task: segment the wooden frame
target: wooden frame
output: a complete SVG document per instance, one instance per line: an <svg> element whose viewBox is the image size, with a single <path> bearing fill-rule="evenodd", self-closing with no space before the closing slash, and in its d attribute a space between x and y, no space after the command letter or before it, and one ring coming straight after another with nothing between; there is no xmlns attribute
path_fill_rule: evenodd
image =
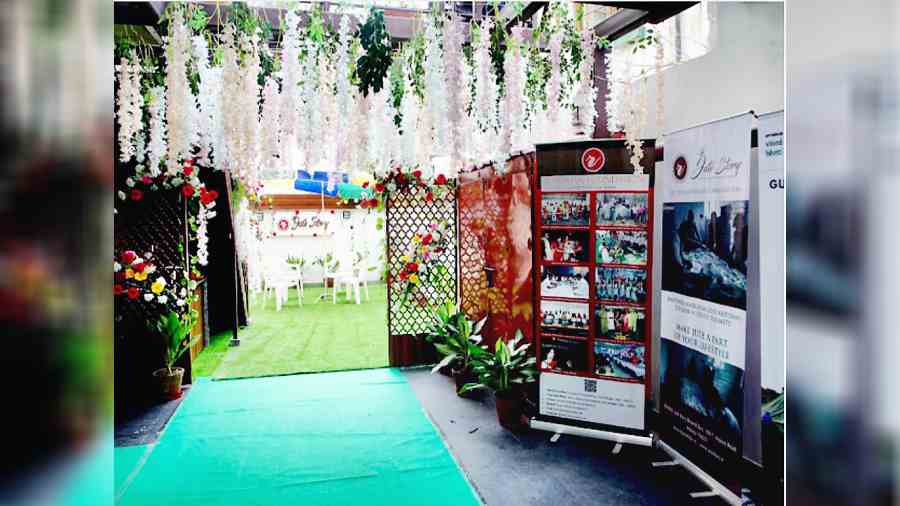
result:
<svg viewBox="0 0 900 506"><path fill-rule="evenodd" d="M355 209L357 204L350 202L344 204L340 198L311 194L275 194L261 197L263 204L256 203L251 206L254 210L264 210L268 209L291 210L295 209L306 210L316 210L320 209L324 206L325 209Z"/></svg>

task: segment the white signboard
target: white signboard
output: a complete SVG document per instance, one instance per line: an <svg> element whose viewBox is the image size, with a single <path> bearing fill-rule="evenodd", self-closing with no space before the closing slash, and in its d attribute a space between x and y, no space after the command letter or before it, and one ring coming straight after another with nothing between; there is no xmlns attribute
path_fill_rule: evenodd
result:
<svg viewBox="0 0 900 506"><path fill-rule="evenodd" d="M540 415L610 425L640 430L644 430L644 397L645 385L641 383L606 381L578 376L565 375L543 372L540 379Z"/></svg>
<svg viewBox="0 0 900 506"><path fill-rule="evenodd" d="M763 387L779 391L785 387L785 359L784 352L785 322L784 318L785 310L785 179L784 110L759 116L758 134L759 172L759 192L758 209L760 226L759 235L760 272L759 289L762 295L760 311L761 333L761 383Z"/></svg>

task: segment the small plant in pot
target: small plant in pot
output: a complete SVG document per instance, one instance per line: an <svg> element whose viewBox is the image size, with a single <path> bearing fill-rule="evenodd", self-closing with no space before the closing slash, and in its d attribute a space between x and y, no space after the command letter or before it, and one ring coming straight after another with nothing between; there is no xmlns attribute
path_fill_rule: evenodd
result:
<svg viewBox="0 0 900 506"><path fill-rule="evenodd" d="M522 388L525 384L535 382L537 374L536 358L527 354L530 343L520 344L524 338L521 331L517 331L515 337L508 342L498 339L493 353L487 352L481 353L474 357L472 364L473 372L478 376L478 381L464 385L461 390L463 393L479 389L491 389L495 395L497 416L501 426L513 431L517 431L523 429L522 416Z"/></svg>
<svg viewBox="0 0 900 506"><path fill-rule="evenodd" d="M161 315L156 323L156 328L164 342L164 367L157 370L152 374L158 379L163 396L169 399L175 399L180 397L184 368L173 366L177 361L200 337L191 338L190 331L193 325L193 318L190 310L187 314L181 315L173 310L165 314Z"/></svg>
<svg viewBox="0 0 900 506"><path fill-rule="evenodd" d="M437 351L443 355L443 359L432 369L432 373L450 368L451 373L455 380L457 393L461 396L470 397L477 395L476 391L461 391L465 384L477 381L471 365L474 358L487 351L480 344L482 339L479 333L485 322L485 318L474 324L451 302L438 307L434 314L434 322L427 338L433 343Z"/></svg>

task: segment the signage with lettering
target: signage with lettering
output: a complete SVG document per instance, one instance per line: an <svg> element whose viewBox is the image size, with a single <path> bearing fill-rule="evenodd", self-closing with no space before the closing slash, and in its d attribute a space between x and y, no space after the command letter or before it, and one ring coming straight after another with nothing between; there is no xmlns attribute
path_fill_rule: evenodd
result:
<svg viewBox="0 0 900 506"><path fill-rule="evenodd" d="M747 294L752 112L673 133L665 136L666 162L672 169L662 171L662 273L660 297L660 384L661 438L712 476L739 494L737 479L742 458L744 410L745 371L747 367Z"/></svg>

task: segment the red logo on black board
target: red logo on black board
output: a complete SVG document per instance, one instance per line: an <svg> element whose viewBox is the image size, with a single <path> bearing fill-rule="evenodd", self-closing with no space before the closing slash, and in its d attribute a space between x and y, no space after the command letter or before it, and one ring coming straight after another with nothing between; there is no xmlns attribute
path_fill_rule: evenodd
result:
<svg viewBox="0 0 900 506"><path fill-rule="evenodd" d="M592 147L584 151L581 158L581 161L583 169L588 172L595 173L601 170L605 164L605 155L600 148Z"/></svg>
<svg viewBox="0 0 900 506"><path fill-rule="evenodd" d="M673 166L673 170L674 176L678 179L682 179L686 176L687 172L687 162L684 156L680 156L676 158Z"/></svg>

